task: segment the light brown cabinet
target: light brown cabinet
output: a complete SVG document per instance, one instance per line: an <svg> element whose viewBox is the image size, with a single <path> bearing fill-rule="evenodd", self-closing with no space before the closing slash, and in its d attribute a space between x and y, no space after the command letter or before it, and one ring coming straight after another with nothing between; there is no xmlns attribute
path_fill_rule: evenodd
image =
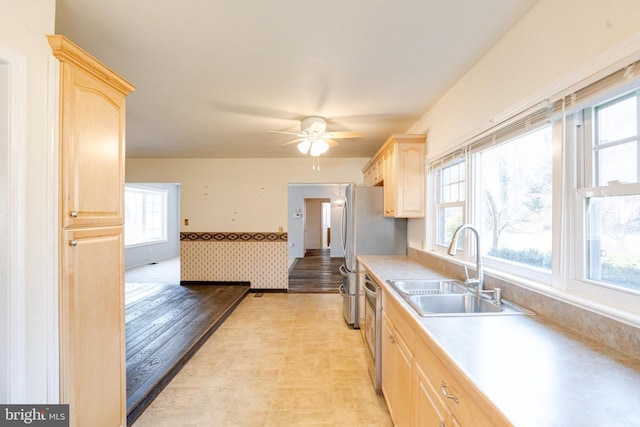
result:
<svg viewBox="0 0 640 427"><path fill-rule="evenodd" d="M415 382L414 389L416 393L415 404L416 402L414 425L425 427L460 427L457 421L441 398L439 393L418 364L415 365Z"/></svg>
<svg viewBox="0 0 640 427"><path fill-rule="evenodd" d="M123 236L121 227L106 227L93 229L79 229L64 231L62 235L62 259L60 296L61 392L61 401L70 404L71 426L126 426L126 386L123 356L125 352L124 327L123 323L124 315L122 278L124 273L122 256Z"/></svg>
<svg viewBox="0 0 640 427"><path fill-rule="evenodd" d="M134 90L133 86L64 37L56 35L48 37L53 54L59 61L59 111L58 134L60 231L59 236L60 402L70 404L70 426L126 426L126 380L124 306L124 219L125 97Z"/></svg>
<svg viewBox="0 0 640 427"><path fill-rule="evenodd" d="M73 227L103 225L123 225L123 200L121 189L124 177L124 149L125 96L71 63L64 61L61 65L63 82L61 96L63 103L61 113L61 192L67 195L62 199L63 227Z"/></svg>
<svg viewBox="0 0 640 427"><path fill-rule="evenodd" d="M483 427L511 426L508 422L489 400L485 398L448 358L438 354L437 346L411 317L385 290L383 294L382 357L382 390L395 426L458 427L464 426Z"/></svg>
<svg viewBox="0 0 640 427"><path fill-rule="evenodd" d="M371 160L363 167L364 185L384 185L384 215L389 217L406 218L415 218L424 217L425 187L424 160L426 148L426 135L418 134L393 134L385 143Z"/></svg>
<svg viewBox="0 0 640 427"><path fill-rule="evenodd" d="M475 389L472 383L465 379L449 361L436 355L431 343L424 337L417 337L414 349L416 361L416 368L423 376L422 381L429 385L442 398L431 403L435 409L436 405L445 415L445 425L456 425L467 426L490 427L506 426L510 425L487 399ZM452 418L457 422L452 424Z"/></svg>
<svg viewBox="0 0 640 427"><path fill-rule="evenodd" d="M413 374L413 354L386 314L383 311L382 324L381 350L382 364L382 391L387 401L391 416L395 424L399 426L410 426L412 414L412 398L411 394Z"/></svg>

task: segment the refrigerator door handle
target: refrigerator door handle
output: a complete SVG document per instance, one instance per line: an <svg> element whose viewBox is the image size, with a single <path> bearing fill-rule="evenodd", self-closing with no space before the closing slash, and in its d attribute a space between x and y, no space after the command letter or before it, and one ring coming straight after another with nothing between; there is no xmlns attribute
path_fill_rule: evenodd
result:
<svg viewBox="0 0 640 427"><path fill-rule="evenodd" d="M342 218L341 216L342 224L342 229L341 240L343 252L346 255L347 223L347 202L345 199L345 203L342 209Z"/></svg>
<svg viewBox="0 0 640 427"><path fill-rule="evenodd" d="M341 284L339 287L339 293L344 297L348 297L348 295L346 291L345 292L344 284Z"/></svg>
<svg viewBox="0 0 640 427"><path fill-rule="evenodd" d="M348 271L345 265L346 264L342 264L341 266L340 264L339 270L340 274L344 277L348 277Z"/></svg>

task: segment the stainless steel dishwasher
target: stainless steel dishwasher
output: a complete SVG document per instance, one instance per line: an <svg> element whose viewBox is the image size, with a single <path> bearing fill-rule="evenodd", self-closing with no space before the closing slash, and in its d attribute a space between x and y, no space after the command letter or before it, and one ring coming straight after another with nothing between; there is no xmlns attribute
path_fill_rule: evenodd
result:
<svg viewBox="0 0 640 427"><path fill-rule="evenodd" d="M369 369L375 390L381 389L381 334L382 298L380 286L366 273L363 287L365 294L365 312L364 321L365 333L364 335L366 344L369 351Z"/></svg>

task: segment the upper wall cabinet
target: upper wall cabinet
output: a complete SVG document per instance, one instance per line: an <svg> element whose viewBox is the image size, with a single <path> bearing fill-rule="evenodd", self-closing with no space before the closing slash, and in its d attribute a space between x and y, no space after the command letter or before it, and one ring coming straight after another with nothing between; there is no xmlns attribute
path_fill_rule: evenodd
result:
<svg viewBox="0 0 640 427"><path fill-rule="evenodd" d="M426 148L426 134L393 134L385 143L371 160L363 167L364 184L369 186L384 185L384 215L389 217L404 218L419 218L424 217L425 207L425 189L424 160Z"/></svg>
<svg viewBox="0 0 640 427"><path fill-rule="evenodd" d="M59 129L60 151L61 191L66 196L62 199L61 218L63 227L122 225L124 221L124 214L122 190L124 185L125 133L125 96L134 89L131 85L62 36L50 36L49 40L53 53L60 61L60 120Z"/></svg>

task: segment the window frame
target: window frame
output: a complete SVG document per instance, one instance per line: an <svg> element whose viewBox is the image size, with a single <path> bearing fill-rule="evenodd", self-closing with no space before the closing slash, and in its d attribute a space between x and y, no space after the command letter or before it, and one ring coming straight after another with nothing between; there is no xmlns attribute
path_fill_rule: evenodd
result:
<svg viewBox="0 0 640 427"><path fill-rule="evenodd" d="M590 121L585 119L584 111L635 90L639 99L638 115L640 115L640 75L620 83L615 83L604 90L599 86L594 91L589 87L586 94L576 102L575 96L567 95L568 88L553 104L553 111L550 117L552 124L552 209L552 269L550 274L543 274L520 264L513 266L504 261L496 262L488 256L482 257L486 272L496 277L631 324L640 326L640 315L637 308L640 304L640 291L613 284L594 281L586 278L585 254L586 216L585 198L603 194L611 194L611 185L605 188L586 186L586 174L592 170L593 158L585 156L589 150L584 148L585 139L593 137L589 130ZM432 195L426 199L431 203L430 211L434 219L432 226L427 229L427 241L431 242L432 251L445 259L470 265L475 261L474 240L465 233L463 247L454 258L446 255L446 247L437 244L436 228L437 216L435 191L434 164L438 164L438 169L445 167L455 160L444 161L439 159L453 159L463 150L466 157L467 177L465 208L466 223L477 223L475 203L481 203L475 196L475 187L478 183L477 167L474 154L484 148L472 147L476 141L486 137L486 132L460 145L455 150L447 153L440 158L428 159ZM640 183L615 184L616 195L631 195L640 194ZM639 158L638 169L640 169L640 145L639 141ZM527 115L521 112L519 121ZM638 128L640 133L640 118Z"/></svg>
<svg viewBox="0 0 640 427"><path fill-rule="evenodd" d="M588 277L588 247L586 235L587 225L587 205L590 198L598 197L634 195L640 195L640 182L612 185L594 185L598 173L595 161L596 131L597 123L595 112L596 108L633 96L637 97L638 107L637 113L638 121L637 135L640 139L640 89L630 90L622 88L617 90L608 91L583 108L571 114L575 129L570 135L573 139L568 138L567 143L575 146L576 158L574 162L576 181L574 189L573 213L572 217L575 225L575 238L573 243L576 250L581 256L575 258L568 289L587 295L595 295L601 298L604 293L611 293L605 296L617 305L625 307L629 305L628 301L624 301L625 297L634 296L633 301L640 301L640 291L614 284L595 280ZM640 160L637 166L637 174L640 174Z"/></svg>
<svg viewBox="0 0 640 427"><path fill-rule="evenodd" d="M433 239L434 245L440 252L445 253L449 244L439 242L439 230L440 218L439 213L440 209L460 207L462 211L462 224L466 223L466 218L469 216L466 208L468 197L468 189L469 175L468 160L465 156L446 163L442 165L433 171L434 215L434 228ZM464 181L455 181L459 183L463 182L463 200L459 200L455 202L443 202L439 201L442 194L442 181L436 174L440 173L445 169L459 165L464 162Z"/></svg>

